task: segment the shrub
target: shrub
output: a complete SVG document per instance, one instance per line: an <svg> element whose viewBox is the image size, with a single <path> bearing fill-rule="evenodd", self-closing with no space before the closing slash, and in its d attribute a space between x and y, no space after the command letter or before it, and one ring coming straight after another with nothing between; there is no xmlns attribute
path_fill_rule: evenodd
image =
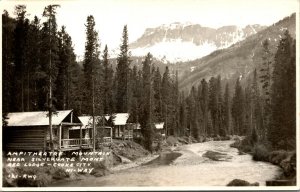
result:
<svg viewBox="0 0 300 192"><path fill-rule="evenodd" d="M213 141L220 141L221 139L222 138L218 135L217 135L213 137Z"/></svg>
<svg viewBox="0 0 300 192"><path fill-rule="evenodd" d="M238 138L238 140L235 140L235 142L231 144L230 143L230 147L237 148L239 148L241 144L241 142Z"/></svg>
<svg viewBox="0 0 300 192"><path fill-rule="evenodd" d="M265 145L261 144L256 144L253 149L253 160L258 161L268 161L269 159L269 151Z"/></svg>
<svg viewBox="0 0 300 192"><path fill-rule="evenodd" d="M8 175L11 174L17 174L14 169L5 167L3 167L3 176L2 174L3 178L3 187L16 187L16 182L15 184L14 179L9 178Z"/></svg>
<svg viewBox="0 0 300 192"><path fill-rule="evenodd" d="M229 140L230 140L230 136L226 135L227 136L222 136L221 139L222 141Z"/></svg>
<svg viewBox="0 0 300 192"><path fill-rule="evenodd" d="M91 173L91 175L93 175L97 177L100 177L105 175L109 173L109 171L106 165L106 162L105 161L102 161L98 162L94 162L92 163L92 167L94 168Z"/></svg>
<svg viewBox="0 0 300 192"><path fill-rule="evenodd" d="M158 152L162 150L162 145L161 141L159 141L156 146L155 149L156 152Z"/></svg>
<svg viewBox="0 0 300 192"><path fill-rule="evenodd" d="M251 153L252 151L252 145L249 139L247 138L240 140L242 139L239 139L235 138L235 142L230 145L230 147L236 148L240 151L242 152Z"/></svg>
<svg viewBox="0 0 300 192"><path fill-rule="evenodd" d="M279 165L282 161L288 157L288 152L283 150L279 150L277 151L272 151L269 155L269 162L273 163L274 164Z"/></svg>
<svg viewBox="0 0 300 192"><path fill-rule="evenodd" d="M59 180L70 177L70 174L65 171L65 169L59 168L58 168L54 171L53 178L54 179Z"/></svg>
<svg viewBox="0 0 300 192"><path fill-rule="evenodd" d="M177 139L175 137L171 136L170 135L167 139L167 143L168 145L173 146L177 143Z"/></svg>
<svg viewBox="0 0 300 192"><path fill-rule="evenodd" d="M43 187L48 185L52 180L52 176L46 173L45 169L49 169L46 167L42 167L44 168L38 167L19 167L16 169L19 175L27 174L30 175L36 175L36 179L35 180L33 179L22 178L22 177L16 179L15 181L18 187Z"/></svg>
<svg viewBox="0 0 300 192"><path fill-rule="evenodd" d="M37 177L34 181L33 179L31 180L23 178L17 178L16 180L17 186L22 187L44 187L49 185L52 180L50 175L47 174L43 172L35 174Z"/></svg>

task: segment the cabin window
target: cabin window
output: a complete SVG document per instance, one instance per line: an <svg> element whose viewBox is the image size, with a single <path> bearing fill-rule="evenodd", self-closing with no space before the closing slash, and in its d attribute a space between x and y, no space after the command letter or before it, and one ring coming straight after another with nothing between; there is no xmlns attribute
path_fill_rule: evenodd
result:
<svg viewBox="0 0 300 192"><path fill-rule="evenodd" d="M69 130L69 138L80 138L80 130L79 129L77 130Z"/></svg>

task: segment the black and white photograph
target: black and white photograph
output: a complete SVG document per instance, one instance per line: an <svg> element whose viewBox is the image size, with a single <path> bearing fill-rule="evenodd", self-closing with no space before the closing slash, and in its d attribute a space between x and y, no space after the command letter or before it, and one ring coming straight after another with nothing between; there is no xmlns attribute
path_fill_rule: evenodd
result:
<svg viewBox="0 0 300 192"><path fill-rule="evenodd" d="M273 190L300 189L298 164L299 138L299 46L299 0L88 0L1 0L0 5L2 16L1 109L2 115L1 138L2 173L0 177L2 191L58 190L62 191L73 190L213 190Z"/></svg>

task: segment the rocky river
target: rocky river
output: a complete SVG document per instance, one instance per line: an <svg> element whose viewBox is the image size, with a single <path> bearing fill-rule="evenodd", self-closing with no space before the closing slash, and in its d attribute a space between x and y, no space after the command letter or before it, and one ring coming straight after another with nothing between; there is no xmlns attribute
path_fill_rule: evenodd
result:
<svg viewBox="0 0 300 192"><path fill-rule="evenodd" d="M164 152L156 159L133 168L116 171L112 174L101 177L90 177L87 179L65 182L58 184L58 186L73 187L121 187L158 186L164 187L185 186L197 187L212 186L225 186L234 179L240 179L245 180L251 183L258 182L260 186L264 186L267 180L272 180L281 174L281 169L277 166L265 162L253 161L251 155L247 154L239 154L237 149L230 147L230 144L234 141L208 141L210 142L199 143L180 146L176 148L171 152Z"/></svg>

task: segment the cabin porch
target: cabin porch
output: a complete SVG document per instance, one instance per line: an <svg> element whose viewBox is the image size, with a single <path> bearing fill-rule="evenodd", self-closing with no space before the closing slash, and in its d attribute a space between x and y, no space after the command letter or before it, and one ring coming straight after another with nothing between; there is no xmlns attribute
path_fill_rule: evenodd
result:
<svg viewBox="0 0 300 192"><path fill-rule="evenodd" d="M93 149L92 130L90 129L84 128L79 124L74 123L70 124L71 123L67 124L62 123L60 126L54 128L53 131L53 138L54 148L55 150L66 151L70 150L87 149ZM50 139L49 132L48 130L47 137L47 150L50 150Z"/></svg>
<svg viewBox="0 0 300 192"><path fill-rule="evenodd" d="M129 139L133 139L133 128L131 126L121 125L117 125L115 126L114 127L114 138L117 139L122 139L124 140Z"/></svg>

